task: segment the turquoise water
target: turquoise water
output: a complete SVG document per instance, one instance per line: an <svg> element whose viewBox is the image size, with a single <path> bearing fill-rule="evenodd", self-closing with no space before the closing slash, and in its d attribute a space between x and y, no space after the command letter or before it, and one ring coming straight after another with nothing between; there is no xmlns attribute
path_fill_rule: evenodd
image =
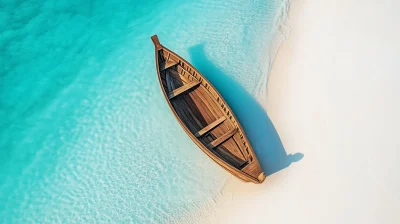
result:
<svg viewBox="0 0 400 224"><path fill-rule="evenodd" d="M0 8L0 223L159 223L184 222L190 217L206 214L214 197L220 190L228 174L207 158L187 136L175 120L163 98L158 84L154 63L154 48L149 37L157 32L162 43L190 61L205 57L255 97L261 92L265 82L268 69L268 53L271 35L276 29L276 22L285 3L278 0L234 0L230 1L204 0L187 1L179 0L118 1L32 0L1 0Z"/></svg>

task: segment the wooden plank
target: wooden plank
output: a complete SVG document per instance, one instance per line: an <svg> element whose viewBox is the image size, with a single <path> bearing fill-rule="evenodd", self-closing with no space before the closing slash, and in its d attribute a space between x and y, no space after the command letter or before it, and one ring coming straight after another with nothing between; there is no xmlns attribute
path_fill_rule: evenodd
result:
<svg viewBox="0 0 400 224"><path fill-rule="evenodd" d="M189 129L192 132L194 132L207 123L194 114L198 113L197 112L193 110L185 100L186 99L183 99L188 97L189 96L185 95L180 98L178 98L170 102L173 104L176 111L179 115L181 119Z"/></svg>
<svg viewBox="0 0 400 224"><path fill-rule="evenodd" d="M261 167L256 163L252 162L254 163L250 163L246 166L243 166L241 169L242 171L247 173L255 177L257 177L262 171Z"/></svg>
<svg viewBox="0 0 400 224"><path fill-rule="evenodd" d="M189 83L176 89L169 93L168 94L168 98L171 99L180 94L186 91L199 85L201 83L197 81L193 81Z"/></svg>
<svg viewBox="0 0 400 224"><path fill-rule="evenodd" d="M249 159L248 157L248 153L246 151L246 146L245 146L240 138L240 136L238 132L237 134L236 134L232 137L234 141L235 141L241 152L244 158L247 160Z"/></svg>
<svg viewBox="0 0 400 224"><path fill-rule="evenodd" d="M171 77L169 73L166 73L166 78L167 88L170 93L173 89L172 85L173 85L172 77Z"/></svg>
<svg viewBox="0 0 400 224"><path fill-rule="evenodd" d="M165 63L160 63L160 71L166 70L167 69L179 63L177 62L172 60L168 60L170 61L166 61Z"/></svg>
<svg viewBox="0 0 400 224"><path fill-rule="evenodd" d="M178 73L179 72L173 69L166 70L168 71L166 72L170 73L170 75L177 79L178 79L182 80L185 84L190 82L190 80L183 75Z"/></svg>
<svg viewBox="0 0 400 224"><path fill-rule="evenodd" d="M222 146L226 147L228 150L238 158L240 158L242 160L248 160L244 157L243 153L240 148L237 144L234 139L234 136L238 134L239 133L236 133L229 139L219 146L219 149Z"/></svg>
<svg viewBox="0 0 400 224"><path fill-rule="evenodd" d="M221 144L234 135L237 131L236 127L235 129L233 129L216 139L207 145L207 148L212 149L216 147Z"/></svg>
<svg viewBox="0 0 400 224"><path fill-rule="evenodd" d="M233 166L237 168L239 168L244 165L247 161L245 161L237 157L224 147L220 147L222 146L215 148L214 151L218 154L219 158L223 159L225 161Z"/></svg>
<svg viewBox="0 0 400 224"><path fill-rule="evenodd" d="M196 91L189 93L191 94L195 92L199 92L197 99L205 104L204 107L208 109L209 113L213 115L214 119L211 120L208 124L213 122L214 121L219 118L224 117L224 115L222 111L215 101L214 102L213 98L205 88L201 85L200 87L196 89ZM220 124L214 128L210 131L209 131L207 135L203 135L203 136L197 139L205 140L205 144L207 144L214 140L215 138L220 136L233 129L234 127L231 123L231 121L227 119L226 121ZM229 146L230 144L227 140L224 144L229 148L233 147L233 145Z"/></svg>
<svg viewBox="0 0 400 224"><path fill-rule="evenodd" d="M199 89L199 96L198 94L199 99L205 103L207 108L216 116L214 117L220 117L224 116L224 115L220 107L215 101L204 86L202 84Z"/></svg>
<svg viewBox="0 0 400 224"><path fill-rule="evenodd" d="M195 134L196 137L200 137L214 128L226 120L226 117L222 117L218 119L205 127L196 133Z"/></svg>

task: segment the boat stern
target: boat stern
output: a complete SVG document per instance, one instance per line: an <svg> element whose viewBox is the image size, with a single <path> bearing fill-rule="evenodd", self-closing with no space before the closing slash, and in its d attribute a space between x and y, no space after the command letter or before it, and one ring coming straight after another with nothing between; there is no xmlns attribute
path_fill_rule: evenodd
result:
<svg viewBox="0 0 400 224"><path fill-rule="evenodd" d="M263 171L262 174L261 172L257 178L260 183L263 183L266 177L265 173Z"/></svg>

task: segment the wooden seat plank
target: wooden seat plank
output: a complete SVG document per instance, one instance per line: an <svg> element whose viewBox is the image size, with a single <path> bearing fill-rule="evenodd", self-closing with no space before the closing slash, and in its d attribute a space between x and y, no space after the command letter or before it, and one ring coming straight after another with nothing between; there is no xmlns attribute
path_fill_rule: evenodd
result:
<svg viewBox="0 0 400 224"><path fill-rule="evenodd" d="M235 128L226 133L221 136L213 141L211 143L207 144L207 148L212 149L218 146L227 140L234 135L237 131L237 129Z"/></svg>
<svg viewBox="0 0 400 224"><path fill-rule="evenodd" d="M199 85L201 83L197 81L193 81L189 83L176 89L169 93L168 94L168 98L171 99L180 94L186 91Z"/></svg>
<svg viewBox="0 0 400 224"><path fill-rule="evenodd" d="M179 80L183 81L184 84L188 83L193 80L190 80L186 77L184 75L177 73L179 72L173 69L169 69L168 71L167 69L167 73L168 73L172 76L177 79L181 79Z"/></svg>
<svg viewBox="0 0 400 224"><path fill-rule="evenodd" d="M178 64L178 62L171 60L167 61L163 63L160 63L160 71L166 70L167 69L177 64Z"/></svg>
<svg viewBox="0 0 400 224"><path fill-rule="evenodd" d="M225 118L224 116L220 118L203 128L199 131L196 134L195 132L195 136L199 138L200 137L210 131L217 126L226 120L226 116Z"/></svg>

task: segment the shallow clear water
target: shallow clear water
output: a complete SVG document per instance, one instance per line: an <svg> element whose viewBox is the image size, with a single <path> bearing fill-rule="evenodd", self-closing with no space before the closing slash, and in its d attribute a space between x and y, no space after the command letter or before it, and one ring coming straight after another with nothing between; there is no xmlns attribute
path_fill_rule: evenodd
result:
<svg viewBox="0 0 400 224"><path fill-rule="evenodd" d="M228 175L201 152L179 126L164 100L159 87L154 64L154 49L149 36L157 33L163 44L195 64L212 63L220 69L255 97L259 94L266 79L269 41L272 32L276 30L275 23L283 2L278 0L234 0L230 1L204 0L187 1L179 0L118 1L34 0L2 0L0 7L0 223L109 223L113 222L154 223L167 223L181 221L187 217L204 211L213 200L213 195L219 191ZM240 109L240 103L232 106Z"/></svg>

